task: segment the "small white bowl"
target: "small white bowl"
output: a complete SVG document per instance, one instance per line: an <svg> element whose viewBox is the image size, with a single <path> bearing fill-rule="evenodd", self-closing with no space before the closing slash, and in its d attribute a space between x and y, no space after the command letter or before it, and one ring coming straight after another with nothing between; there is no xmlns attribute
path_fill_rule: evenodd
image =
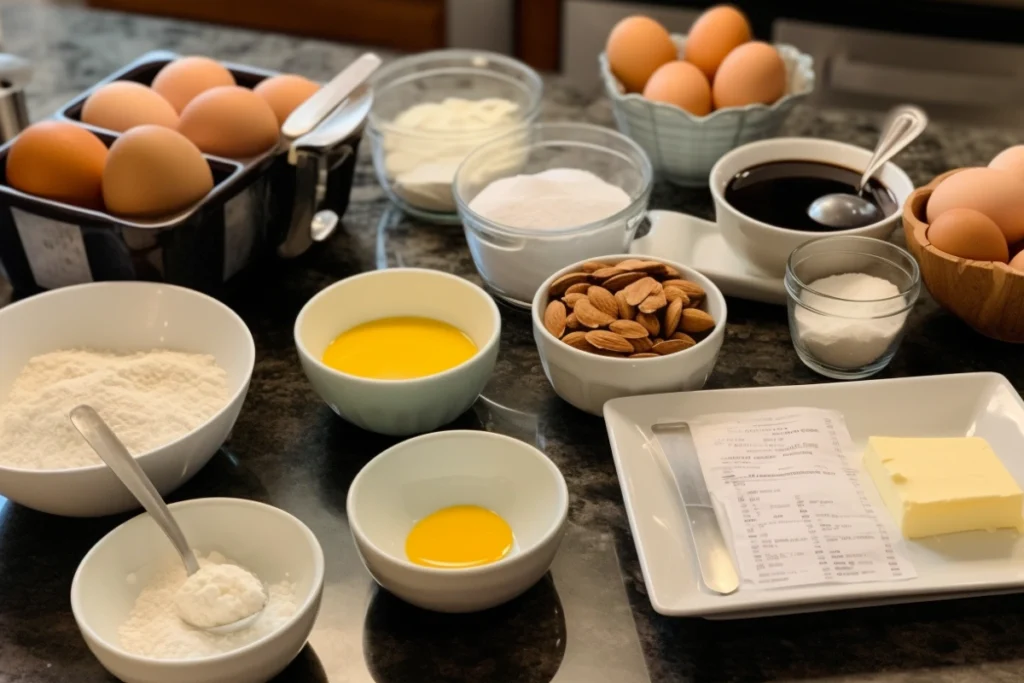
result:
<svg viewBox="0 0 1024 683"><path fill-rule="evenodd" d="M294 327L294 338L303 370L317 393L338 415L361 428L381 434L401 436L430 431L454 420L473 404L492 374L498 353L501 323L499 311L492 298L481 288L465 279L436 270L405 268L397 268L367 272L342 280L316 294L300 311ZM411 380L380 380L358 377L332 369L322 362L323 352L340 333L362 323L395 316L414 316L432 319L453 325L470 337L479 350L471 359L444 372Z"/></svg>
<svg viewBox="0 0 1024 683"><path fill-rule="evenodd" d="M128 616L138 595L156 573L181 561L151 517L144 513L118 526L98 542L83 558L74 576L71 588L71 607L79 629L90 650L111 674L128 683L263 683L279 673L301 651L315 623L321 601L325 564L322 550L314 534L301 521L278 508L248 500L229 498L202 498L173 504L169 507L192 545L203 553L217 551L258 575L267 585L287 580L296 585L297 612L277 630L250 644L224 654L188 660L162 660L132 654L121 648L118 630Z"/></svg>
<svg viewBox="0 0 1024 683"><path fill-rule="evenodd" d="M619 131L634 139L649 155L658 174L673 183L684 186L707 186L709 170L722 155L741 144L775 135L795 105L813 91L815 79L812 57L789 45L777 44L777 48L786 66L787 76L786 94L771 105L757 104L719 109L705 116L696 116L674 105L651 101L636 93L628 93L611 72L605 52L599 56L600 71ZM684 54L686 36L672 35L680 57Z"/></svg>
<svg viewBox="0 0 1024 683"><path fill-rule="evenodd" d="M435 611L457 613L483 610L509 601L534 585L549 569L564 534L568 509L568 491L561 473L545 454L530 445L510 437L481 431L447 431L406 440L381 453L364 467L351 484L347 500L347 516L356 545L367 570L381 586L411 604ZM493 564L464 569L440 569L415 565L406 558L405 541L415 523L433 512L454 505L477 505L494 511L510 525L516 538L511 554Z"/></svg>
<svg viewBox="0 0 1024 683"><path fill-rule="evenodd" d="M736 174L753 166L773 161L794 160L825 162L853 169L864 169L872 155L871 151L842 142L816 138L775 138L742 145L725 155L711 169L710 187L716 210L716 221L724 239L735 252L770 275L783 277L790 254L802 244L825 237L850 235L888 239L900 220L900 209L915 188L912 181L901 169L890 161L874 176L893 193L897 208L892 215L883 220L861 228L823 232L810 232L779 227L758 221L741 213L726 202L724 196L726 187Z"/></svg>
<svg viewBox="0 0 1024 683"><path fill-rule="evenodd" d="M582 261L556 272L541 285L533 299L532 314L534 338L546 376L557 394L575 407L601 417L604 402L620 397L701 389L714 368L725 334L727 310L725 298L715 284L698 272L684 265L648 255L620 254L587 260L612 264L628 259L659 261L678 269L684 278L700 285L706 292L706 304L701 307L715 319L715 327L692 348L657 358L616 358L601 356L574 348L559 340L546 329L543 323L544 312L549 302L548 290L557 277L581 270Z"/></svg>
<svg viewBox="0 0 1024 683"><path fill-rule="evenodd" d="M256 355L252 335L243 320L225 305L197 291L166 284L139 282L102 282L56 289L0 309L0 402L4 399L17 376L32 357L57 350L86 349L128 353L164 349L212 355L227 374L229 402L206 423L165 446L137 456L137 461L164 496L194 476L213 456L228 437L239 415L250 381ZM0 494L27 507L52 514L79 517L101 516L139 508L138 502L109 469L98 460L95 466L48 470L18 469L0 465Z"/></svg>

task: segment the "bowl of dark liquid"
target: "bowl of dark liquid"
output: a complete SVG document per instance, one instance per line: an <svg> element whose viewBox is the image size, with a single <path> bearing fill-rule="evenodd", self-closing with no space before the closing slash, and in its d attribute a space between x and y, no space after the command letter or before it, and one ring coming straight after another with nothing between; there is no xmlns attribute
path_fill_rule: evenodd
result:
<svg viewBox="0 0 1024 683"><path fill-rule="evenodd" d="M741 146L722 157L711 171L710 184L716 208L716 219L724 239L739 255L768 273L782 275L790 253L804 243L829 235L857 235L886 239L896 227L902 205L913 190L913 183L902 170L890 162L871 178L859 195L878 207L883 218L877 222L860 228L840 230L816 222L808 214L809 205L819 197L833 193L856 194L860 177L872 154L870 150L835 141L812 138L775 138Z"/></svg>

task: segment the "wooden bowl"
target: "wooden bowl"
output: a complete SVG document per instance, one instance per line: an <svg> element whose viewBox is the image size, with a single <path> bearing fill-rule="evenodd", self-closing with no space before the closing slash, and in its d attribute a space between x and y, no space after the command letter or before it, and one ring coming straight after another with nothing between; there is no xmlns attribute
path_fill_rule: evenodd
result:
<svg viewBox="0 0 1024 683"><path fill-rule="evenodd" d="M937 249L927 239L926 205L929 197L940 182L963 169L956 169L938 176L925 186L913 191L903 208L902 222L908 249L918 261L924 283L933 298L943 307L985 336L1006 342L1024 343L1024 273L1010 268L1004 263L972 260L953 256Z"/></svg>

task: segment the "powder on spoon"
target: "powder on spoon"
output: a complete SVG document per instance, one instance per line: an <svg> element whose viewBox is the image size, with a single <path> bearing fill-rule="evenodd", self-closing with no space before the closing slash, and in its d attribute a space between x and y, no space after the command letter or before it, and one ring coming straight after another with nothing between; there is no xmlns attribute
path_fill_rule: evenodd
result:
<svg viewBox="0 0 1024 683"><path fill-rule="evenodd" d="M255 614L264 607L267 597L262 582L248 570L233 564L225 563L209 563L203 565L180 586L175 596L175 606L180 617L187 623L202 628L211 628L232 624Z"/></svg>

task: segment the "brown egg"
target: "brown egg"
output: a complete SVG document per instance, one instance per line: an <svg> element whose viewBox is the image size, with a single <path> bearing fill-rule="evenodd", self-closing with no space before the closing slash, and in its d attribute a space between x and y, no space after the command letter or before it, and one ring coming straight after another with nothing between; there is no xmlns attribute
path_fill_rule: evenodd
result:
<svg viewBox="0 0 1024 683"><path fill-rule="evenodd" d="M73 123L58 121L44 121L30 126L20 133L10 148L6 164L7 182L16 189L38 196L88 208L102 209L101 179L108 151L104 143L93 133Z"/></svg>
<svg viewBox="0 0 1024 683"><path fill-rule="evenodd" d="M1008 265L1012 268L1019 271L1024 272L1024 251L1020 251L1009 261Z"/></svg>
<svg viewBox="0 0 1024 683"><path fill-rule="evenodd" d="M279 138L279 126L274 112L264 99L249 89L236 86L225 86L212 89L199 95L182 112L178 130L206 153L232 158L244 158L258 155L276 144Z"/></svg>
<svg viewBox="0 0 1024 683"><path fill-rule="evenodd" d="M744 106L757 103L770 104L782 97L786 89L786 71L784 62L774 47L764 42L749 42L731 51L719 68L712 86L714 109Z"/></svg>
<svg viewBox="0 0 1024 683"><path fill-rule="evenodd" d="M934 223L944 212L954 208L970 208L985 214L1002 230L1007 242L1014 243L1024 238L1024 184L1011 174L1005 171L991 168L970 168L954 174L941 182L929 197L926 209L928 223Z"/></svg>
<svg viewBox="0 0 1024 683"><path fill-rule="evenodd" d="M168 101L152 89L139 83L127 81L116 81L101 87L91 94L84 104L81 116L82 122L115 131L122 132L139 125L152 124L175 129L178 123L178 114Z"/></svg>
<svg viewBox="0 0 1024 683"><path fill-rule="evenodd" d="M1024 145L1018 145L1009 148L997 155L989 164L989 168L997 169L1006 171L1014 175L1024 183Z"/></svg>
<svg viewBox="0 0 1024 683"><path fill-rule="evenodd" d="M154 90L165 98L175 109L180 114L191 100L201 93L218 86L232 86L236 84L234 77L223 65L212 59L200 56L189 56L177 59L167 64L158 72L151 85Z"/></svg>
<svg viewBox="0 0 1024 683"><path fill-rule="evenodd" d="M187 208L205 196L213 188L213 177L209 166L198 148L180 133L161 126L143 125L131 129L116 140L111 147L102 179L103 196L109 211L120 216L142 218L157 218L171 215Z"/></svg>
<svg viewBox="0 0 1024 683"><path fill-rule="evenodd" d="M300 76L289 74L283 74L266 79L258 84L253 90L267 101L274 112L280 127L295 109L321 88L319 84Z"/></svg>
<svg viewBox="0 0 1024 683"><path fill-rule="evenodd" d="M649 100L673 104L697 116L707 115L711 110L711 89L707 79L698 68L686 61L674 61L663 65L656 70L645 86L643 96Z"/></svg>
<svg viewBox="0 0 1024 683"><path fill-rule="evenodd" d="M981 261L999 261L1005 263L1009 257L1008 245L1002 232L996 224L985 215L972 209L962 208L954 208L944 212L928 227L926 235L930 243L941 251L954 256Z"/></svg>
<svg viewBox="0 0 1024 683"><path fill-rule="evenodd" d="M630 16L618 22L609 35L606 46L606 55L612 72L623 85L627 92L642 92L649 77L662 65L678 58L677 50L668 32L661 24L646 16Z"/></svg>
<svg viewBox="0 0 1024 683"><path fill-rule="evenodd" d="M752 34L749 22L744 14L736 8L728 5L720 5L707 10L694 22L687 36L684 48L684 59L699 68L709 80L713 79L719 67L728 54L737 47L751 40Z"/></svg>

